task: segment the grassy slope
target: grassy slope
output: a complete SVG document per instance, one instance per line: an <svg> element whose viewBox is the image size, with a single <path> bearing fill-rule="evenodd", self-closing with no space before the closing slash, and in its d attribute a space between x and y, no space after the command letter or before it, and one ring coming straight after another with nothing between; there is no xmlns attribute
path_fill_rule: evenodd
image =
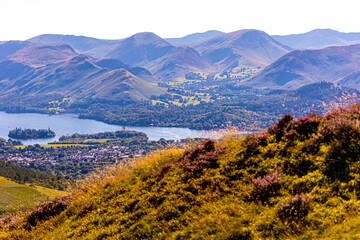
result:
<svg viewBox="0 0 360 240"><path fill-rule="evenodd" d="M55 190L37 186L31 186L28 184L19 184L9 180L3 177L0 177L0 211L12 212L13 211L27 209L34 206L38 202L47 200L51 197L55 197L64 194L62 192Z"/></svg>
<svg viewBox="0 0 360 240"><path fill-rule="evenodd" d="M358 198L360 193L360 106L344 109L339 109L322 116L311 115L294 121L291 116L286 115L264 133L240 139L234 135L223 139L215 146L210 142L192 149L185 153L178 149L166 150L136 162L131 168L119 167L112 172L106 171L98 179L108 176L105 180L97 180L91 181L78 190L73 192L73 200L58 200L34 211L11 229L3 229L2 234L3 239L58 239L62 238L77 239L267 239L326 239L341 238L356 239L360 233L360 202Z"/></svg>
<svg viewBox="0 0 360 240"><path fill-rule="evenodd" d="M10 180L20 183L26 183L40 186L55 189L61 190L65 190L68 186L68 185L72 184L72 181L58 176L54 176L44 173L43 172L25 168L8 161L0 160L0 176L4 177Z"/></svg>

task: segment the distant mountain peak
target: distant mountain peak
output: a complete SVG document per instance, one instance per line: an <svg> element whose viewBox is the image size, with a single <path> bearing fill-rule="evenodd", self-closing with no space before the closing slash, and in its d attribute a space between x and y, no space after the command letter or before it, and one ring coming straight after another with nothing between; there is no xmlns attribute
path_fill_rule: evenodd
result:
<svg viewBox="0 0 360 240"><path fill-rule="evenodd" d="M131 36L131 37L138 38L146 38L153 37L160 38L159 36L152 32L141 32L137 33Z"/></svg>
<svg viewBox="0 0 360 240"><path fill-rule="evenodd" d="M315 29L305 33L285 35L274 35L273 37L278 41L286 45L292 46L292 47L300 49L319 49L324 48L330 46L344 46L356 44L360 44L360 33L346 33L331 29Z"/></svg>
<svg viewBox="0 0 360 240"><path fill-rule="evenodd" d="M206 41L195 44L193 46L196 50L212 64L216 65L220 71L226 70L230 67L244 65L258 67L264 67L271 63L292 50L291 48L280 43L264 32L256 29L244 29L242 30L221 34Z"/></svg>
<svg viewBox="0 0 360 240"><path fill-rule="evenodd" d="M0 61L4 60L5 59L16 52L26 47L28 47L36 44L28 41L16 41L12 40L10 41L4 41L0 42Z"/></svg>
<svg viewBox="0 0 360 240"><path fill-rule="evenodd" d="M319 28L315 29L309 32L340 32L338 31L333 29L327 28Z"/></svg>
<svg viewBox="0 0 360 240"><path fill-rule="evenodd" d="M40 66L52 63L70 58L78 55L71 47L65 44L59 43L53 43L55 44L37 45L33 45L24 48L16 52L8 57L7 59L26 64L30 66Z"/></svg>
<svg viewBox="0 0 360 240"><path fill-rule="evenodd" d="M352 74L360 69L360 64L358 60L360 57L360 44L356 45L344 46L335 46L314 50L298 50L290 52L267 67L255 76L251 78L242 81L241 84L259 88L282 89L296 89L308 84L320 82L336 82L347 85L346 86L360 89L360 78L358 81L358 75Z"/></svg>
<svg viewBox="0 0 360 240"><path fill-rule="evenodd" d="M143 44L151 44L157 42L166 43L164 44L170 45L169 43L157 35L151 32L140 32L142 33L137 33L128 38L130 41L130 39L134 39L135 41L140 43Z"/></svg>

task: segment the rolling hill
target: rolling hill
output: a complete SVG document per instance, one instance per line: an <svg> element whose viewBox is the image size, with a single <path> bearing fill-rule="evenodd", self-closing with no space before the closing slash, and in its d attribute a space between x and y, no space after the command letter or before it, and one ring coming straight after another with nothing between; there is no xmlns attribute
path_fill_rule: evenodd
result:
<svg viewBox="0 0 360 240"><path fill-rule="evenodd" d="M19 63L34 67L43 66L57 62L62 60L66 60L70 58L80 55L76 52L68 45L60 43L51 43L49 44L45 44L37 45L31 44L31 46L25 47L19 50L8 56L5 60L13 61ZM148 70L139 67L135 67L129 64L125 63L120 60L116 59L96 59L92 57L87 56L92 62L96 63L96 65L103 68L107 68L112 70L119 69L124 69L141 78L145 78L151 80L155 82L156 80L151 74Z"/></svg>
<svg viewBox="0 0 360 240"><path fill-rule="evenodd" d="M338 80L336 82L343 85L348 86L352 86L353 88L360 89L360 71L355 71Z"/></svg>
<svg viewBox="0 0 360 240"><path fill-rule="evenodd" d="M35 44L29 41L2 41L4 42L0 42L0 61L4 60L5 59L9 56L22 49L30 46L35 45Z"/></svg>
<svg viewBox="0 0 360 240"><path fill-rule="evenodd" d="M74 57L78 55L70 46L63 44L48 44L44 45L35 45L24 48L7 57L5 60L13 61L15 62L24 64L33 67L43 66Z"/></svg>
<svg viewBox="0 0 360 240"><path fill-rule="evenodd" d="M37 203L48 200L52 197L61 196L63 192L55 190L37 186L26 184L20 184L12 181L0 176L0 215L5 212L8 214L20 211L28 210L30 208L34 207Z"/></svg>
<svg viewBox="0 0 360 240"><path fill-rule="evenodd" d="M4 61L0 62L0 85L2 89L0 96L5 97L19 94L23 96L34 95L59 94L76 98L96 98L112 100L117 100L121 98L128 97L135 99L147 99L153 95L158 95L164 93L164 90L160 89L156 85L138 77L126 70L128 69L136 74L154 82L156 81L149 72L141 68L136 68L115 60L97 60L83 55L77 54L70 46L63 44L48 44L46 45L37 45L24 48L7 57ZM102 67L95 64L98 62Z"/></svg>
<svg viewBox="0 0 360 240"><path fill-rule="evenodd" d="M241 30L235 32L222 34L203 42L192 45L209 63L217 67L219 71L230 69L239 66L244 66L265 67L293 49L278 42L264 32L256 30Z"/></svg>
<svg viewBox="0 0 360 240"><path fill-rule="evenodd" d="M147 69L139 67L135 67L120 60L116 59L96 59L98 60L94 60L94 62L97 66L113 70L120 69L124 69L128 71L138 77L144 80L152 82L158 82L158 78L157 80Z"/></svg>
<svg viewBox="0 0 360 240"><path fill-rule="evenodd" d="M69 184L74 183L70 180L66 180L65 178L58 176L54 176L38 171L19 166L14 163L4 160L0 160L0 176L15 182L23 184L31 184L48 188L60 190L66 190ZM0 139L0 140L5 141L4 139Z"/></svg>
<svg viewBox="0 0 360 240"><path fill-rule="evenodd" d="M265 67L293 49L280 43L264 32L256 30L240 30L240 31L229 33L222 33L218 31L210 31L203 33L192 34L179 39L170 39L169 42L153 33L149 32L138 33L130 37L118 40L105 40L69 35L41 35L28 40L30 41L43 44L56 43L62 43L69 44L75 51L100 59L117 59L132 65L145 68L161 81L170 81L177 78L183 78L186 73L191 72L197 72L214 73L232 69L239 66Z"/></svg>
<svg viewBox="0 0 360 240"><path fill-rule="evenodd" d="M171 80L171 79L184 76L185 72L194 71L208 71L212 69L210 65L202 59L200 55L193 49L189 47L177 47L172 45L153 33L146 32L144 33L139 33L132 36L121 41L115 49L105 55L105 58L119 59L130 64L148 69L153 75L162 80Z"/></svg>
<svg viewBox="0 0 360 240"><path fill-rule="evenodd" d="M318 50L297 50L287 54L267 67L257 75L240 83L242 85L252 86L258 88L283 89L295 89L308 84L325 81L326 82L335 82L343 84L349 87L357 88L359 89L358 81L359 74L355 74L360 69L360 45L350 45L352 46L334 47L330 47Z"/></svg>
<svg viewBox="0 0 360 240"><path fill-rule="evenodd" d="M74 183L62 177L48 175L42 172L21 167L11 162L0 160L0 216L5 212L9 214L22 210L27 210L32 207L38 202L47 200L51 197L55 197L64 194L63 190L67 189L68 185Z"/></svg>
<svg viewBox="0 0 360 240"><path fill-rule="evenodd" d="M212 67L205 61L201 57L197 52L189 47L174 46L153 33L147 32L142 33L138 33L130 37L118 40L105 40L69 35L41 35L28 40L30 41L43 44L47 43L64 43L68 44L78 52L84 54L100 59L116 59L137 67L142 67L147 69L156 77L161 80L169 80L180 77L184 77L185 73L191 71L211 71Z"/></svg>
<svg viewBox="0 0 360 240"><path fill-rule="evenodd" d="M324 48L330 46L344 46L349 45L360 44L360 33L345 33L337 31L330 29L316 29L309 32L300 34L282 35L284 36L278 35L271 36L275 39L283 44L290 46L296 49L317 49Z"/></svg>
<svg viewBox="0 0 360 240"><path fill-rule="evenodd" d="M107 52L112 50L120 40L107 40L99 39L83 36L66 35L56 34L44 34L32 38L27 40L30 42L36 43L41 45L48 44L61 43L66 44L70 46L78 53L90 55L96 58L101 58L104 56L104 52Z"/></svg>
<svg viewBox="0 0 360 240"><path fill-rule="evenodd" d="M42 204L14 223L0 227L0 239L178 239L356 239L360 232L359 168L360 131L359 126L360 106L356 105L348 108L340 108L322 115L311 114L295 120L289 113L279 119L275 124L263 132L242 137L235 134L226 136L218 141L208 140L185 150L177 149L167 149L136 161L130 166L117 166L106 170L99 174L98 178L83 185L69 196L64 196Z"/></svg>
<svg viewBox="0 0 360 240"><path fill-rule="evenodd" d="M43 67L28 69L25 74L21 75L11 81L7 79L0 79L0 86L4 89L0 96L15 95L20 95L24 96L28 95L51 94L59 94L76 98L99 98L111 100L117 100L125 97L129 97L135 99L147 99L153 95L159 95L165 91L135 76L129 72L123 69L118 69L112 70L101 68L93 63L84 56L80 55L73 58L62 61L52 65L47 65Z"/></svg>

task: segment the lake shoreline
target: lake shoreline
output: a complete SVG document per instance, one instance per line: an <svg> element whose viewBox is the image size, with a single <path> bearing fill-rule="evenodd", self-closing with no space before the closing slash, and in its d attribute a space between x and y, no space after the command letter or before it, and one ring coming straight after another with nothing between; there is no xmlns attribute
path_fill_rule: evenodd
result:
<svg viewBox="0 0 360 240"><path fill-rule="evenodd" d="M4 112L10 114L11 114L34 113L47 115L51 116L53 115L72 114L77 114L79 119L84 119L93 120L101 122L108 124L119 126L124 126L112 122L101 119L86 117L81 116L81 113L77 112L69 111L64 111L60 113L51 113L47 111L38 110L30 109L26 110L26 109L19 111L11 111L0 109L0 112ZM128 126L130 127L156 127L173 128L171 127L178 128L186 128L191 130L202 131L219 131L223 129L214 128L210 129L199 129L185 126L181 125L158 125L154 124L149 126L150 125L145 125L137 124L136 123Z"/></svg>
<svg viewBox="0 0 360 240"><path fill-rule="evenodd" d="M41 129L45 129L49 128L55 131L57 137L44 139L34 139L22 141L24 145L45 144L56 141L63 135L71 135L75 133L84 134L89 134L103 132L111 132L119 130L129 130L143 132L148 136L149 140L158 140L162 138L167 140L171 139L178 140L186 138L190 138L211 137L216 131L207 131L193 130L188 128L170 127L164 127L150 126L146 127L136 126L124 126L105 123L101 121L90 119L81 119L77 113L68 113L54 114L54 115L35 112L30 113L28 112L17 113L0 111L0 137L7 139L9 130L19 127L24 128Z"/></svg>

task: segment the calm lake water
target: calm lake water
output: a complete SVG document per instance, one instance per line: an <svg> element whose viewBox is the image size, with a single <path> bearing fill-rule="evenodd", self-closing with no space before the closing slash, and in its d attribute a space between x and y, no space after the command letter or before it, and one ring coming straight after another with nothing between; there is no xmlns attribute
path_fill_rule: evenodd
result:
<svg viewBox="0 0 360 240"><path fill-rule="evenodd" d="M0 112L0 137L6 139L10 138L8 136L9 131L16 128L45 129L49 128L57 133L55 138L40 139L22 140L25 145L40 144L46 144L58 140L63 135L71 135L75 133L85 134L89 134L109 131L126 130L131 130L143 132L147 135L150 140L159 140L160 138L177 140L189 137L206 137L211 135L211 133L197 130L192 130L185 128L163 127L132 127L107 124L99 121L84 119L79 119L77 114L71 114L49 115L33 113L15 113L17 114Z"/></svg>

